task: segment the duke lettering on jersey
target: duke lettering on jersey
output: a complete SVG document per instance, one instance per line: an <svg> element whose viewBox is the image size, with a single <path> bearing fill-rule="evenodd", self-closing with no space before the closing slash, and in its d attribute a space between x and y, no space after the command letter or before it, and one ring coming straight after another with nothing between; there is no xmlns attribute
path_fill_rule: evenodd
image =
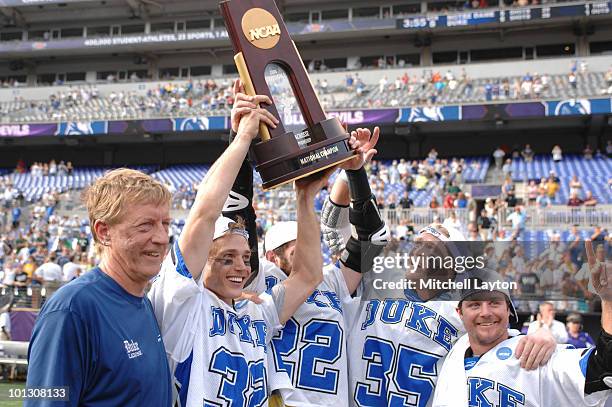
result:
<svg viewBox="0 0 612 407"><path fill-rule="evenodd" d="M305 302L307 304L313 304L321 308L330 307L342 314L342 309L341 302L336 292L332 291L316 289L313 292ZM266 276L265 280L266 286L266 292L269 293L274 286L279 283L279 279L273 276Z"/></svg>
<svg viewBox="0 0 612 407"><path fill-rule="evenodd" d="M332 291L324 291L316 289L306 301L307 304L314 304L319 307L323 308L330 307L334 309L340 313L342 313L342 309L338 294Z"/></svg>
<svg viewBox="0 0 612 407"><path fill-rule="evenodd" d="M265 340L267 331L266 323L262 320L251 320L250 315L244 315L239 317L234 313L229 311L226 313L224 309L219 307L211 307L212 316L211 321L212 326L209 331L209 336L226 335L227 333L238 336L241 342L249 343L255 346L263 348L266 353L267 351Z"/></svg>
<svg viewBox="0 0 612 407"><path fill-rule="evenodd" d="M407 311L409 314L404 326L431 339L449 351L453 342L453 338L457 338L458 334L458 330L446 319L438 313L422 304L402 299L386 299L382 301L376 299L370 300L366 306L366 317L361 326L361 330L365 330L368 326L372 325L377 321L387 324L397 324L404 320ZM434 331L428 325L428 321L434 321L436 324Z"/></svg>
<svg viewBox="0 0 612 407"><path fill-rule="evenodd" d="M509 387L491 380L475 377L468 378L469 398L469 407L517 407L525 405L525 395Z"/></svg>

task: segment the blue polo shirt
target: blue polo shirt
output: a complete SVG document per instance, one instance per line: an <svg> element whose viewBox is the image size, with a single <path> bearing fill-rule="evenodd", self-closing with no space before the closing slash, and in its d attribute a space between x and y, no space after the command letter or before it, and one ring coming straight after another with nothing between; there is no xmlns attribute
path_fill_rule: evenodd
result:
<svg viewBox="0 0 612 407"><path fill-rule="evenodd" d="M130 294L99 269L95 268L57 291L43 307L35 324L28 354L29 363L27 381L27 388L69 386L69 402L30 400L25 402L23 406L171 406L172 401L171 378L161 334L148 297L137 297Z"/></svg>

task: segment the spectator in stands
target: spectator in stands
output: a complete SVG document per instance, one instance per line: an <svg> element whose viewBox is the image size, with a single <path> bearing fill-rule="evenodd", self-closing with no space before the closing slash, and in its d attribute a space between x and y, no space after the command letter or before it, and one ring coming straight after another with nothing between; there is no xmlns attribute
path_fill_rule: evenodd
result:
<svg viewBox="0 0 612 407"><path fill-rule="evenodd" d="M607 231L600 226L595 226L594 231L590 238L591 241L596 242L602 242L606 241Z"/></svg>
<svg viewBox="0 0 612 407"><path fill-rule="evenodd" d="M512 165L512 160L509 158L507 158L502 168L502 172L505 178L511 175Z"/></svg>
<svg viewBox="0 0 612 407"><path fill-rule="evenodd" d="M573 346L578 349L583 348L590 348L595 346L595 342L587 332L583 331L582 318L580 314L574 313L570 313L566 319L566 323L568 334L568 339L567 343Z"/></svg>
<svg viewBox="0 0 612 407"><path fill-rule="evenodd" d="M17 206L14 206L12 210L12 225L13 229L18 229L20 225L20 221L22 212L21 208Z"/></svg>
<svg viewBox="0 0 612 407"><path fill-rule="evenodd" d="M15 279L17 271L20 267L18 262L14 257L10 257L3 263L3 272L2 285L8 287L14 287Z"/></svg>
<svg viewBox="0 0 612 407"><path fill-rule="evenodd" d="M507 219L511 222L513 231L511 240L522 240L523 234L525 230L526 220L526 215L521 206L517 206L514 211L514 212L509 215Z"/></svg>
<svg viewBox="0 0 612 407"><path fill-rule="evenodd" d="M460 220L458 219L455 211L450 211L449 216L443 221L442 226L447 228L449 227L453 228L457 230L463 230L463 227Z"/></svg>
<svg viewBox="0 0 612 407"><path fill-rule="evenodd" d="M547 179L544 186L545 187L546 193L551 202L554 200L559 189L559 185L554 175L552 173Z"/></svg>
<svg viewBox="0 0 612 407"><path fill-rule="evenodd" d="M470 241L482 241L482 239L479 233L477 225L474 223L468 223L467 230L467 240Z"/></svg>
<svg viewBox="0 0 612 407"><path fill-rule="evenodd" d="M10 313L10 305L7 311L0 314L0 340L3 341L10 341L11 339L11 324L9 311Z"/></svg>
<svg viewBox="0 0 612 407"><path fill-rule="evenodd" d="M492 240L492 230L494 226L491 218L487 215L487 211L483 208L478 219L478 225L480 234L483 241L487 241Z"/></svg>
<svg viewBox="0 0 612 407"><path fill-rule="evenodd" d="M561 147L559 145L555 145L552 150L552 158L554 162L558 162L562 161L563 158L562 151Z"/></svg>
<svg viewBox="0 0 612 407"><path fill-rule="evenodd" d="M465 193L464 193L460 191L457 195L457 199L454 202L454 207L462 209L467 208L468 200Z"/></svg>
<svg viewBox="0 0 612 407"><path fill-rule="evenodd" d="M79 255L75 253L70 256L68 261L62 266L62 282L69 282L80 276L83 272L81 265L75 262L76 258Z"/></svg>
<svg viewBox="0 0 612 407"><path fill-rule="evenodd" d="M588 190L585 197L584 204L587 207L595 207L599 201L593 196L592 191Z"/></svg>
<svg viewBox="0 0 612 407"><path fill-rule="evenodd" d="M570 256L571 261L575 264L579 264L579 258L582 254L583 245L581 244L582 240L580 233L576 224L573 224L570 231L566 239L567 249L569 250Z"/></svg>
<svg viewBox="0 0 612 407"><path fill-rule="evenodd" d="M58 290L63 280L62 268L55 262L55 256L48 256L45 260L45 262L36 269L33 274L32 279L39 282L45 289L47 300Z"/></svg>
<svg viewBox="0 0 612 407"><path fill-rule="evenodd" d="M500 147L499 147L493 152L493 156L495 161L495 165L497 170L501 170L502 168L503 160L506 154L504 150Z"/></svg>
<svg viewBox="0 0 612 407"><path fill-rule="evenodd" d="M581 300L585 298L584 290L580 286L575 280L573 275L569 273L563 273L561 284L561 292L564 297L570 299L576 299Z"/></svg>
<svg viewBox="0 0 612 407"><path fill-rule="evenodd" d="M583 151L583 158L587 160L591 160L593 157L593 151L590 145L588 144L587 144Z"/></svg>
<svg viewBox="0 0 612 407"><path fill-rule="evenodd" d="M432 209L438 209L440 206L438 201L435 196L432 196L429 204L429 208Z"/></svg>
<svg viewBox="0 0 612 407"><path fill-rule="evenodd" d="M524 148L521 153L522 156L525 162L529 162L528 163L533 161L534 153L534 152L531 147L530 144L526 144Z"/></svg>
<svg viewBox="0 0 612 407"><path fill-rule="evenodd" d="M539 188L536 183L534 179L530 180L528 186L527 185L527 190L528 206L535 206L538 195Z"/></svg>
<svg viewBox="0 0 612 407"><path fill-rule="evenodd" d="M518 202L518 200L515 193L515 191L513 188L508 191L505 200L506 207L511 208L513 208L517 206Z"/></svg>
<svg viewBox="0 0 612 407"><path fill-rule="evenodd" d="M516 279L521 297L526 300L527 309L532 312L535 311L537 304L535 300L542 292L540 284L540 276L530 268L525 271L526 272L521 273L512 265L509 266L508 274L512 274L511 270L515 268Z"/></svg>
<svg viewBox="0 0 612 407"><path fill-rule="evenodd" d="M544 302L539 305L539 310L536 321L532 322L529 326L528 333L535 333L537 330L544 329L548 330L559 344L563 344L567 343L568 335L564 325L562 322L555 320L555 309L553 303L549 302Z"/></svg>
<svg viewBox="0 0 612 407"><path fill-rule="evenodd" d="M576 196L580 196L582 191L582 184L578 179L577 175L573 175L572 178L569 183L569 189L570 195L575 194Z"/></svg>
<svg viewBox="0 0 612 407"><path fill-rule="evenodd" d="M568 81L573 90L576 91L577 89L577 77L575 73L574 72L570 72L570 73L568 76Z"/></svg>
<svg viewBox="0 0 612 407"><path fill-rule="evenodd" d="M584 202L583 200L579 198L577 192L573 192L570 194L570 198L568 199L567 206L573 207L577 207L581 206Z"/></svg>
<svg viewBox="0 0 612 407"><path fill-rule="evenodd" d="M68 171L67 172L67 167L65 162L62 159L57 166L57 171L59 176L66 176Z"/></svg>
<svg viewBox="0 0 612 407"><path fill-rule="evenodd" d="M542 291L544 295L549 296L554 296L554 293L560 285L562 278L562 273L558 271L552 259L544 258L539 266L540 274L540 282ZM560 288L558 291L560 292Z"/></svg>
<svg viewBox="0 0 612 407"><path fill-rule="evenodd" d="M406 210L410 209L414 207L414 203L412 199L409 197L409 193L408 191L404 191L402 197L399 202L400 207L404 210Z"/></svg>
<svg viewBox="0 0 612 407"><path fill-rule="evenodd" d="M454 208L454 203L457 195L449 193L445 195L443 203L443 208L446 209L450 209Z"/></svg>
<svg viewBox="0 0 612 407"><path fill-rule="evenodd" d="M49 164L49 173L48 171L49 176L56 176L57 174L58 169L57 168L57 163L52 159Z"/></svg>
<svg viewBox="0 0 612 407"><path fill-rule="evenodd" d="M423 190L425 190L428 184L429 184L429 180L425 175L425 170L419 170L418 174L415 179L415 187L418 191Z"/></svg>

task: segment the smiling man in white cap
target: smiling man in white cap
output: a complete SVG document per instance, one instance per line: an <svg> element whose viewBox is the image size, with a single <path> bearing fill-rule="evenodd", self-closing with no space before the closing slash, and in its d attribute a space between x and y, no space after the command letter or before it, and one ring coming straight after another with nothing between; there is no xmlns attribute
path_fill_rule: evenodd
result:
<svg viewBox="0 0 612 407"><path fill-rule="evenodd" d="M518 331L508 329L510 317L516 317L516 311L506 290L467 290L460 301L457 310L467 330L467 335L459 339L447 357L440 374L434 398L433 407L505 406L530 406L537 407L560 406L603 406L611 394L612 380L612 276L606 272L604 263L596 262L592 247L588 241L587 248L589 268L595 284L594 290L602 299L601 333L595 349L576 349L572 346L558 345L548 364L531 371L520 369L519 362L511 356L522 339Z"/></svg>
<svg viewBox="0 0 612 407"><path fill-rule="evenodd" d="M278 222L272 225L265 234L264 243L265 259L274 264L288 276L291 270L295 245L295 241L297 238L297 222L293 221L288 221L284 222Z"/></svg>

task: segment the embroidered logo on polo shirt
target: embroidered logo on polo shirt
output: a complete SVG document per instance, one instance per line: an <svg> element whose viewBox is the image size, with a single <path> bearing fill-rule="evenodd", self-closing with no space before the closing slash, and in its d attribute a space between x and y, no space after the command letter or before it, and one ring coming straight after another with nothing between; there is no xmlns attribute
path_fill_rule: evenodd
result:
<svg viewBox="0 0 612 407"><path fill-rule="evenodd" d="M125 340L123 342L127 354L130 359L131 359L142 356L142 352L139 347L138 343L132 340L131 341Z"/></svg>

